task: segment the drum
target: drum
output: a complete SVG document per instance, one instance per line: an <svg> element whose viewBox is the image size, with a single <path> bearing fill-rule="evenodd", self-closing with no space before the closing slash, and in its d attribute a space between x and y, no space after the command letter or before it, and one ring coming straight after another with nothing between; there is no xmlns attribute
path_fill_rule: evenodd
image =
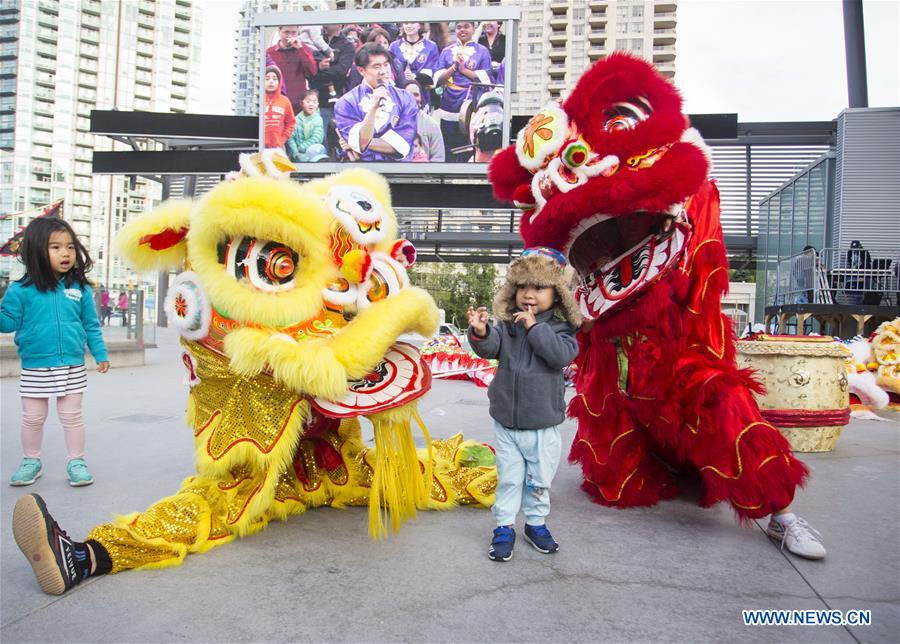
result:
<svg viewBox="0 0 900 644"><path fill-rule="evenodd" d="M843 428L849 421L849 395L845 364L849 352L843 345L827 338L790 339L794 336L764 336L756 340L738 341L737 346L737 366L756 370L756 377L765 385L766 393L757 398L763 417L779 429L796 452L824 452L833 450Z"/></svg>

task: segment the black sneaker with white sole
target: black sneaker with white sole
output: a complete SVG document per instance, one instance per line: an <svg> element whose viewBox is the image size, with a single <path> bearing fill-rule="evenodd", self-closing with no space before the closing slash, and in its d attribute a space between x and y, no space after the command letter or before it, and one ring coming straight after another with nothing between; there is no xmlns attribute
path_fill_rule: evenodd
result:
<svg viewBox="0 0 900 644"><path fill-rule="evenodd" d="M89 574L90 564L86 562L83 544L73 541L58 525L49 513L42 498L36 494L22 496L16 503L13 515L13 533L17 544L31 565L41 589L48 594L60 595L81 582Z"/></svg>

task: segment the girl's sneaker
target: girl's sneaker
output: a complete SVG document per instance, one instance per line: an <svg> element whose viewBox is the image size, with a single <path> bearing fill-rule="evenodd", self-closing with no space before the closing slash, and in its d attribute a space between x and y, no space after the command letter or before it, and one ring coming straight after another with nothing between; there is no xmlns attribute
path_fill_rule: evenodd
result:
<svg viewBox="0 0 900 644"><path fill-rule="evenodd" d="M86 465L85 461L80 458L76 458L69 461L67 465L67 472L69 480L71 486L84 486L92 484L94 481L92 476Z"/></svg>
<svg viewBox="0 0 900 644"><path fill-rule="evenodd" d="M17 470L10 479L10 486L27 486L33 484L42 474L42 467L41 460L37 458L23 458L22 462Z"/></svg>
<svg viewBox="0 0 900 644"><path fill-rule="evenodd" d="M526 524L524 532L526 540L530 542L536 550L545 554L555 553L559 549L559 545L554 540L546 525L539 525L535 526Z"/></svg>

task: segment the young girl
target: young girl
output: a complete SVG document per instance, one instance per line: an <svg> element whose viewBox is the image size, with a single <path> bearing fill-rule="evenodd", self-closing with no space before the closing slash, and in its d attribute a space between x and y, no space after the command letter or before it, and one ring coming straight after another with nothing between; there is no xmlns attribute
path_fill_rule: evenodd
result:
<svg viewBox="0 0 900 644"><path fill-rule="evenodd" d="M20 387L23 411L21 435L24 459L9 483L14 486L32 485L42 472L40 453L44 423L48 414L49 398L56 395L58 416L63 427L68 456L67 471L71 486L91 485L93 479L84 461L85 429L82 419L82 399L87 377L84 361L85 345L89 347L101 373L108 372L109 363L96 312L92 292L85 274L91 270L92 262L85 248L77 239L70 225L60 219L36 219L27 226L19 253L27 274L10 285L0 305L0 332L16 332L15 341L22 365Z"/></svg>

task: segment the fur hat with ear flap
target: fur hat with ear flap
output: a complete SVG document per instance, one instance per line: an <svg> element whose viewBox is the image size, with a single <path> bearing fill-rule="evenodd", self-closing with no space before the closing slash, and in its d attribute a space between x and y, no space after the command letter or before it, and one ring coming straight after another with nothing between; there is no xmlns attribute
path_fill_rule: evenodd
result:
<svg viewBox="0 0 900 644"><path fill-rule="evenodd" d="M581 326L582 316L573 296L572 288L575 271L566 265L565 257L560 252L550 248L538 247L525 249L520 257L512 262L508 269L505 283L494 298L492 311L498 320L511 320L516 307L515 297L519 286L553 287L555 291L554 306L560 315L577 330Z"/></svg>

